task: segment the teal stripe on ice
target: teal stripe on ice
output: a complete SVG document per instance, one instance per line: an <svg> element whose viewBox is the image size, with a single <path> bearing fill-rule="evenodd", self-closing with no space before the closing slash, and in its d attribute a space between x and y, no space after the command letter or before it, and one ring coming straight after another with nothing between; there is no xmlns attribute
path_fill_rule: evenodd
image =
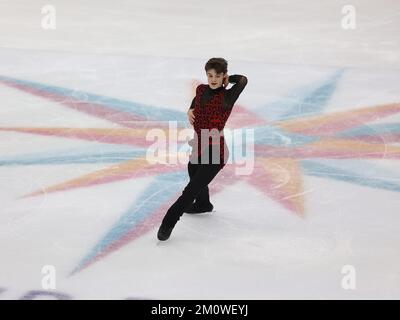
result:
<svg viewBox="0 0 400 320"><path fill-rule="evenodd" d="M325 81L321 83L321 82L298 89L277 101L263 105L253 111L268 120L273 121L292 119L294 118L320 114L323 111L336 89L339 81L345 69L338 70Z"/></svg>
<svg viewBox="0 0 400 320"><path fill-rule="evenodd" d="M382 189L391 191L400 192L400 176L395 177L392 172L388 172L383 169L372 166L357 160L353 161L349 160L341 163L342 160L334 160L339 165L334 165L332 160L328 161L323 160L319 161L302 160L301 163L304 170L307 175L333 179L378 189Z"/></svg>
<svg viewBox="0 0 400 320"><path fill-rule="evenodd" d="M335 136L342 137L347 137L372 136L379 137L379 135L392 134L400 134L400 123L379 123L381 124L362 125L358 127L345 131Z"/></svg>
<svg viewBox="0 0 400 320"><path fill-rule="evenodd" d="M32 165L38 164L39 165L53 164L100 163L115 163L122 162L138 158L142 158L146 156L146 149L139 149L129 148L125 146L115 146L109 145L105 146L87 146L83 147L59 150L54 150L46 152L38 152L25 154L21 154L16 156L4 157L0 158L0 166Z"/></svg>
<svg viewBox="0 0 400 320"><path fill-rule="evenodd" d="M261 144L274 146L289 147L298 147L310 143L317 141L320 138L316 137L286 132L278 127L272 126L263 126L259 127L254 127L254 139L256 144Z"/></svg>
<svg viewBox="0 0 400 320"><path fill-rule="evenodd" d="M305 135L287 132L276 126L270 125L265 125L263 126L255 126L257 127L250 126L242 127L239 129L235 129L236 131L240 130L241 134L242 144L244 146L247 140L250 139L247 130L253 130L254 134L254 144L277 146L284 147L298 147L310 143L314 142L320 139L319 137ZM230 141L231 137L225 132L226 141ZM234 140L234 145L239 141L240 143L240 134L238 138Z"/></svg>
<svg viewBox="0 0 400 320"><path fill-rule="evenodd" d="M188 183L188 177L186 171L177 172L158 175L154 180L138 198L131 207L130 206L121 217L114 225L79 264L72 273L74 273L78 271L114 243L120 239L127 233L131 231L140 223L146 219L161 206L171 199L173 195L178 193L182 188L186 180Z"/></svg>

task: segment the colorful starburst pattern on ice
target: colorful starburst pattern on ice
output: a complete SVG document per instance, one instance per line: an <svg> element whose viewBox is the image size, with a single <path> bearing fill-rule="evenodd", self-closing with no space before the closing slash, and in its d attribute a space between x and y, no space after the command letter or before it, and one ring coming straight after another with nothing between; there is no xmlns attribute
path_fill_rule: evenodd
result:
<svg viewBox="0 0 400 320"><path fill-rule="evenodd" d="M344 70L340 69L323 81L297 90L272 103L253 108L246 108L237 103L225 128L254 128L254 169L251 175L235 175L235 163L228 164L210 185L210 193L214 194L242 179L273 201L278 203L296 216L304 217L306 213L303 177L307 175L339 180L368 187L400 192L400 184L391 178L391 173L374 166L363 159L400 159L400 124L392 122L384 123L371 123L400 112L400 103L392 102L382 105L350 107L347 111L324 113L325 107L335 91ZM94 148L75 149L57 153L31 154L0 159L1 166L42 164L89 163L110 163L109 167L21 196L28 197L48 196L54 192L64 192L77 188L84 188L125 179L137 179L150 175L153 180L125 212L120 213L120 218L76 266L71 274L82 270L158 226L167 209L180 194L188 179L186 165L180 164L173 165L151 164L146 159L146 150L152 142L146 141L146 134L150 128L160 128L169 137L169 121L179 121L178 129L189 127L185 111L180 112L161 107L153 106L15 78L0 76L0 83L32 95L54 101L62 106L119 124L120 128L73 128L1 127L0 130L92 141L97 143ZM193 90L198 83L193 81Z"/></svg>

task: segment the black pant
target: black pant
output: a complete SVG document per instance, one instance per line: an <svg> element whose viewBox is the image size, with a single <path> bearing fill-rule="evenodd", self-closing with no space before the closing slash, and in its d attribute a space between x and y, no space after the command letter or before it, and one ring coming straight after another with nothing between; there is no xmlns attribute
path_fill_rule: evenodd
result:
<svg viewBox="0 0 400 320"><path fill-rule="evenodd" d="M180 218L184 212L193 202L196 198L196 203L203 205L209 203L209 192L208 185L222 168L224 167L224 163L218 164L192 164L189 160L188 166L188 170L190 181L183 190L182 194L168 210L164 218L162 223L170 227L174 226Z"/></svg>
<svg viewBox="0 0 400 320"><path fill-rule="evenodd" d="M210 204L209 189L207 184L205 187L200 190L195 199L195 202L198 207L205 207ZM188 173L191 181L193 179L196 173L200 167L202 165L198 164L192 164L189 160L188 167Z"/></svg>

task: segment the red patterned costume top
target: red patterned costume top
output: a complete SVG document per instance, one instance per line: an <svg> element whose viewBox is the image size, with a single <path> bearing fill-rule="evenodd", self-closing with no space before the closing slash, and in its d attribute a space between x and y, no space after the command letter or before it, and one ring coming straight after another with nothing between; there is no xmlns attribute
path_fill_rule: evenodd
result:
<svg viewBox="0 0 400 320"><path fill-rule="evenodd" d="M223 130L227 120L233 108L224 107L225 94L226 90L223 88L204 104L201 104L201 98L209 86L202 84L197 87L196 92L194 114L195 118L194 125L195 135L191 157L191 161L196 159L204 153L208 146L209 154L204 157L208 159L209 164L217 160L212 161L212 155L215 154L215 159L219 159L219 163L226 164L227 160L229 156L229 152L223 135ZM206 142L202 143L202 131L203 133L203 138L208 138L208 143ZM207 162L204 158L201 161L202 163ZM218 155L218 146L219 148L219 158ZM197 142L197 149L196 146L196 140Z"/></svg>
<svg viewBox="0 0 400 320"><path fill-rule="evenodd" d="M195 138L189 142L193 148L190 157L191 163L200 163L199 156L204 155L204 159L201 159L201 163L219 163L225 165L229 156L229 152L223 134L223 130L232 110L234 104L247 84L247 78L242 75L231 75L229 78L229 83L234 83L231 89L226 89L222 86L216 89L211 89L208 85L202 84L196 88L196 96L194 97L190 108L194 110L195 121L194 122ZM209 142L205 141L202 146L202 131L205 138Z"/></svg>

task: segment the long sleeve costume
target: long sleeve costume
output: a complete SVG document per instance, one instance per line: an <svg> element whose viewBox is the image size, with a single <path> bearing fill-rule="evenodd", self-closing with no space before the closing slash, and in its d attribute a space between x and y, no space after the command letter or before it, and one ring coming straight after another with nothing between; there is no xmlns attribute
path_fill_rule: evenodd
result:
<svg viewBox="0 0 400 320"><path fill-rule="evenodd" d="M190 161L194 163L210 163L218 163L226 164L229 152L223 134L223 129L235 103L241 93L247 84L247 77L240 75L230 75L229 82L234 84L230 89L226 89L222 86L215 89L210 88L210 86L203 84L199 85L196 89L196 96L193 98L190 109L194 109L194 113L195 119L194 123L195 137L190 143L193 147ZM208 134L209 142L202 140L202 129L204 134ZM198 158L206 152L202 159ZM213 141L212 135L216 136Z"/></svg>
<svg viewBox="0 0 400 320"><path fill-rule="evenodd" d="M163 220L158 233L159 240L166 240L177 222L185 211L192 205L197 205L199 209L204 208L210 205L208 185L224 166L227 158L226 145L223 135L215 142L211 137L206 145L212 154L216 150L222 151L218 163L211 162L207 164L201 163L199 158L202 152L201 143L194 144L188 165L188 170L190 181L183 190L182 194L168 210ZM202 84L196 88L196 96L194 97L190 108L194 109L195 120L194 123L194 129L201 141L201 129L215 129L222 131L236 101L247 84L247 77L240 75L230 75L229 82L234 84L230 89L226 89L222 86L212 90L208 85Z"/></svg>

